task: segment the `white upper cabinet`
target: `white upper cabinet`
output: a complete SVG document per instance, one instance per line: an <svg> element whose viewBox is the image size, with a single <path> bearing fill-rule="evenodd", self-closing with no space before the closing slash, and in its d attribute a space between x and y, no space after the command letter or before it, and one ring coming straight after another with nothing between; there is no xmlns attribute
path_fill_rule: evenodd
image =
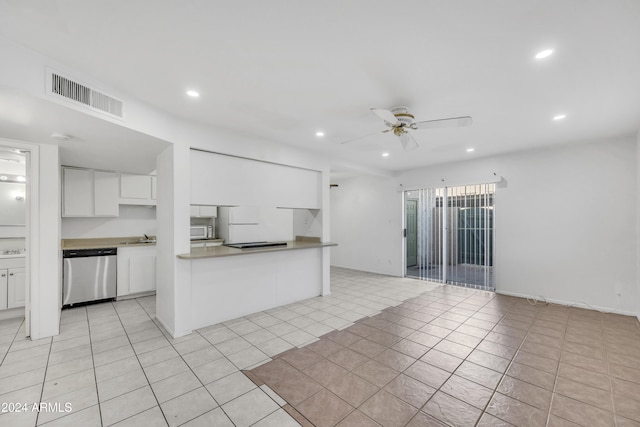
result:
<svg viewBox="0 0 640 427"><path fill-rule="evenodd" d="M121 198L132 199L151 199L151 177L147 175L137 175L121 174L121 187L120 194Z"/></svg>
<svg viewBox="0 0 640 427"><path fill-rule="evenodd" d="M218 214L218 210L217 206L208 206L190 205L190 216L193 218L216 218Z"/></svg>
<svg viewBox="0 0 640 427"><path fill-rule="evenodd" d="M95 171L87 169L69 168L63 168L63 217L92 217L96 216L115 217L119 216L119 174L112 172Z"/></svg>
<svg viewBox="0 0 640 427"><path fill-rule="evenodd" d="M259 224L261 221L261 212L259 207L253 206L237 206L228 208L228 212L229 218L228 220L229 224Z"/></svg>
<svg viewBox="0 0 640 427"><path fill-rule="evenodd" d="M112 172L94 171L94 188L95 192L94 207L94 216L119 216L119 174Z"/></svg>
<svg viewBox="0 0 640 427"><path fill-rule="evenodd" d="M191 150L191 204L199 205L253 206L316 209L321 209L321 173L317 171L207 152Z"/></svg>
<svg viewBox="0 0 640 427"><path fill-rule="evenodd" d="M156 205L155 194L156 193L153 176L145 175L121 174L120 183L120 204L139 205Z"/></svg>
<svg viewBox="0 0 640 427"><path fill-rule="evenodd" d="M157 198L157 176L152 175L151 178L151 198L152 200L156 200Z"/></svg>
<svg viewBox="0 0 640 427"><path fill-rule="evenodd" d="M63 216L93 216L93 170L67 168L63 168Z"/></svg>

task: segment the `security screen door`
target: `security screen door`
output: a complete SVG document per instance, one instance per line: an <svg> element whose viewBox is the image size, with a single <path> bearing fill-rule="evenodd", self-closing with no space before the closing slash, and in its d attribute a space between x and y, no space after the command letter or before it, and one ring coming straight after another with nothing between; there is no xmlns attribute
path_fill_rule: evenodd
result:
<svg viewBox="0 0 640 427"><path fill-rule="evenodd" d="M409 206L409 202L416 203L417 231L417 238L414 243L411 239L405 239L407 256L416 252L416 263L406 263L406 276L415 278L489 290L495 290L493 270L494 215L495 183L414 190L405 192L405 206ZM407 210L407 225L410 213Z"/></svg>

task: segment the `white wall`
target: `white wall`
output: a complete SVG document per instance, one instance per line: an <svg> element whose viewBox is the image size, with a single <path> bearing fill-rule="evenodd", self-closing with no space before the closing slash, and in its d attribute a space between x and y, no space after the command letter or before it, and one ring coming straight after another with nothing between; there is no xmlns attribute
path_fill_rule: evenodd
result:
<svg viewBox="0 0 640 427"><path fill-rule="evenodd" d="M293 239L297 236L314 237L321 238L322 230L322 215L320 210L312 209L293 209Z"/></svg>
<svg viewBox="0 0 640 427"><path fill-rule="evenodd" d="M331 265L393 275L402 275L402 195L397 190L397 179L385 177L361 176L334 182L340 186L330 189L331 203L331 240L338 244L331 252Z"/></svg>
<svg viewBox="0 0 640 427"><path fill-rule="evenodd" d="M341 246L333 251L332 261L334 265L398 275L402 274L402 241L400 237L402 200L397 186L414 187L422 183L429 186L442 181L453 184L481 182L496 173L504 177L506 182L499 185L496 196L496 223L495 262L497 291L514 295L539 296L555 301L628 313L637 313L638 290L636 264L637 157L635 139L626 138L524 152L409 171L394 179L363 177L339 182L340 188L332 190L332 236Z"/></svg>
<svg viewBox="0 0 640 427"><path fill-rule="evenodd" d="M62 239L79 238L98 238L117 237L140 236L144 234L151 235L156 235L156 208L151 206L146 206L120 205L120 216L116 218L62 218Z"/></svg>
<svg viewBox="0 0 640 427"><path fill-rule="evenodd" d="M637 207L637 214L636 216L637 220L636 225L637 269L637 286L636 311L638 319L640 320L640 130L636 136L636 149L637 185L636 193Z"/></svg>

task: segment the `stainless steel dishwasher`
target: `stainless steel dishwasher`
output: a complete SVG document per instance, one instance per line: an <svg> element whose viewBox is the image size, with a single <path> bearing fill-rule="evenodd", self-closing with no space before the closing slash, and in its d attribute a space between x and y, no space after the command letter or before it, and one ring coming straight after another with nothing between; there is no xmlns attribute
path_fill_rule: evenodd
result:
<svg viewBox="0 0 640 427"><path fill-rule="evenodd" d="M79 303L98 301L116 298L117 248L104 248L100 249L63 250L63 283L62 298L63 306L68 306Z"/></svg>

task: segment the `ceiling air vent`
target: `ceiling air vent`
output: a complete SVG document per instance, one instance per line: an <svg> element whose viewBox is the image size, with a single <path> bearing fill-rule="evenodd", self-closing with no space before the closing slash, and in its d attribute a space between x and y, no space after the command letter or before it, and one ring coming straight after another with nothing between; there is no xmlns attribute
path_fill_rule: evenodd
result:
<svg viewBox="0 0 640 427"><path fill-rule="evenodd" d="M123 103L119 100L54 72L50 71L47 88L51 94L57 95L81 104L93 110L96 110L118 118L123 118Z"/></svg>

